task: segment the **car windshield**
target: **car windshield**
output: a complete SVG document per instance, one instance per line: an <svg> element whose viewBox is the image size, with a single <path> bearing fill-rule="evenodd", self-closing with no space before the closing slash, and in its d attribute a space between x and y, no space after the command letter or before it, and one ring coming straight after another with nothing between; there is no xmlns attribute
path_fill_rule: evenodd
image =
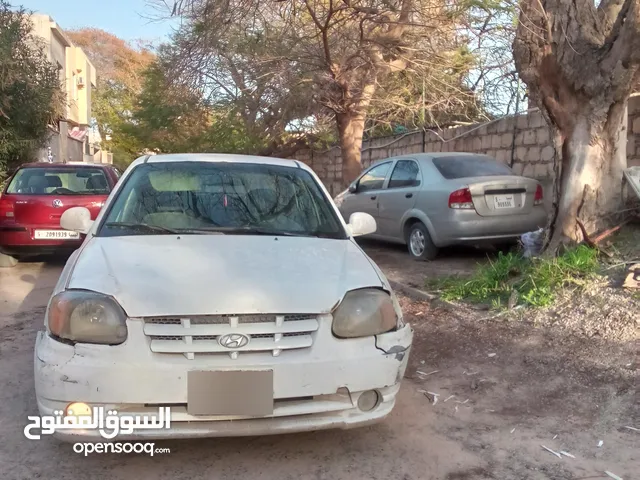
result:
<svg viewBox="0 0 640 480"><path fill-rule="evenodd" d="M7 194L48 195L78 195L109 194L109 189L107 179L102 169L86 167L55 167L25 167L17 171L7 188Z"/></svg>
<svg viewBox="0 0 640 480"><path fill-rule="evenodd" d="M463 155L459 156L455 156L437 157L432 160L434 164L445 179L457 179L471 177L513 175L512 170L506 165L499 162L488 156L476 155Z"/></svg>
<svg viewBox="0 0 640 480"><path fill-rule="evenodd" d="M103 236L130 235L155 235L172 233L265 235L272 234L337 238L346 238L346 234L333 208L310 173L300 168L260 164L216 162L164 162L142 164L132 171L106 213L98 235Z"/></svg>

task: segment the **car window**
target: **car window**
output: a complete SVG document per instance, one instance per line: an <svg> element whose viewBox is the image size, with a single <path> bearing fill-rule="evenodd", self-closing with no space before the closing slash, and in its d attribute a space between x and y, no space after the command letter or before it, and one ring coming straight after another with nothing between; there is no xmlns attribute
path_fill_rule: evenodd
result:
<svg viewBox="0 0 640 480"><path fill-rule="evenodd" d="M391 164L390 162L386 162L371 169L361 177L358 183L358 192L362 192L377 189L381 189L383 185Z"/></svg>
<svg viewBox="0 0 640 480"><path fill-rule="evenodd" d="M113 170L116 175L117 178L120 178L122 174L120 170L114 167L112 170Z"/></svg>
<svg viewBox="0 0 640 480"><path fill-rule="evenodd" d="M248 229L283 232L294 235L306 235L333 238L346 238L346 233L328 199L310 173L302 168L259 164L196 162L163 162L138 165L128 176L104 218L99 235L108 236L141 234L140 225L176 230L229 231L233 229ZM154 232L148 228L145 233Z"/></svg>
<svg viewBox="0 0 640 480"><path fill-rule="evenodd" d="M392 172L388 186L388 188L397 188L417 186L421 183L418 178L419 169L417 163L412 160L399 160L396 164Z"/></svg>
<svg viewBox="0 0 640 480"><path fill-rule="evenodd" d="M17 171L7 189L7 194L50 195L72 195L105 194L109 193L109 188L106 176L103 169L83 167L76 168L70 167L26 167Z"/></svg>
<svg viewBox="0 0 640 480"><path fill-rule="evenodd" d="M455 179L471 177L486 176L513 175L512 170L506 165L488 156L478 155L438 157L433 159L433 163L445 179Z"/></svg>

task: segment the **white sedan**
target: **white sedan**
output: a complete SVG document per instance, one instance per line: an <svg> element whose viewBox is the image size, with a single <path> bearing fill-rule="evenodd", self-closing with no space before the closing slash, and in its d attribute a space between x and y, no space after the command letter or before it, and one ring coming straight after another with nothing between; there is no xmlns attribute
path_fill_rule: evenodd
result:
<svg viewBox="0 0 640 480"><path fill-rule="evenodd" d="M374 232L376 222L367 213L354 213L346 224L313 170L296 161L246 156L187 154L141 157L128 168L94 222L84 207L71 208L61 216L62 228L87 234L82 245L68 260L47 307L44 330L38 333L35 349L35 387L40 415L74 415L66 408L82 406L88 413L97 407L128 415L154 414L162 407L170 407L170 428L144 429L118 437L132 439L256 435L359 426L379 421L391 412L406 368L413 334L383 273L353 240L355 236ZM100 438L96 428L58 430L57 436L66 440Z"/></svg>

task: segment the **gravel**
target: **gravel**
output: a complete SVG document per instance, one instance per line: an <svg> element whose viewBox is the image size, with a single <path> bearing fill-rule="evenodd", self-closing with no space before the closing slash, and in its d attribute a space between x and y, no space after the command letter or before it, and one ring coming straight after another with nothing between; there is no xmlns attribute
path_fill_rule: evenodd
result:
<svg viewBox="0 0 640 480"><path fill-rule="evenodd" d="M566 289L560 293L558 298L552 307L536 309L528 309L514 314L509 317L531 322L537 326L558 328L588 337L599 337L607 340L621 342L631 341L640 339L640 301L629 291L610 286L608 279L602 278L588 283L585 287L575 290Z"/></svg>

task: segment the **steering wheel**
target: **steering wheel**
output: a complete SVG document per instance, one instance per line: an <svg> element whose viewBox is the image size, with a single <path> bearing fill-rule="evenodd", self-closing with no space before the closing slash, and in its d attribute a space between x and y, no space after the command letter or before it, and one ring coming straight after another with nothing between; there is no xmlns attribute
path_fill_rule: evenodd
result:
<svg viewBox="0 0 640 480"><path fill-rule="evenodd" d="M51 194L71 194L75 193L75 192L69 189L62 187L58 187L51 192Z"/></svg>

